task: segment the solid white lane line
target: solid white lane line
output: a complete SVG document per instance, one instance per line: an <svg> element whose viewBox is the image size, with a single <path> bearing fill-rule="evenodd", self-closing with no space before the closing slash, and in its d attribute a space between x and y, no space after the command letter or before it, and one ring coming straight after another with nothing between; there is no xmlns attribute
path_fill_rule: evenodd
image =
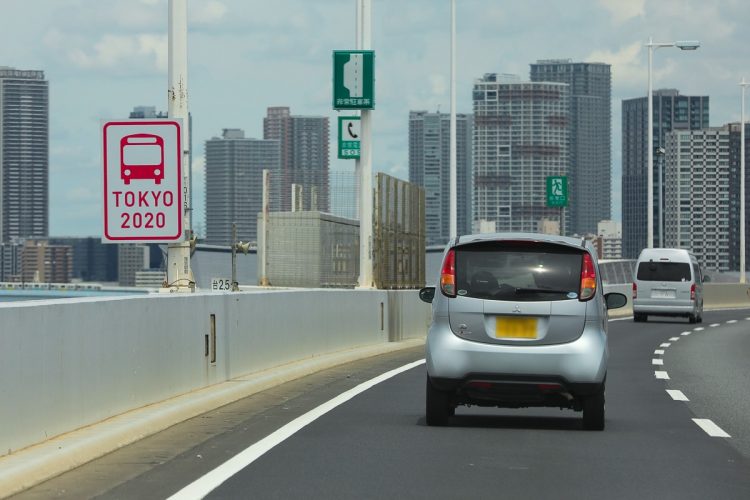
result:
<svg viewBox="0 0 750 500"><path fill-rule="evenodd" d="M669 338L670 341L675 342L679 340L679 337L673 337Z"/></svg>
<svg viewBox="0 0 750 500"><path fill-rule="evenodd" d="M168 500L203 498L224 482L259 458L267 452L315 420L361 393L380 383L426 362L422 359L387 372L361 384L339 395L325 403L298 417L271 434L247 448L215 469L209 472L171 496Z"/></svg>
<svg viewBox="0 0 750 500"><path fill-rule="evenodd" d="M716 324L711 324L710 327L713 328L720 326L720 324L718 323L714 323Z"/></svg>
<svg viewBox="0 0 750 500"><path fill-rule="evenodd" d="M652 365L663 365L663 361L664 360L656 358L658 359L652 359Z"/></svg>
<svg viewBox="0 0 750 500"><path fill-rule="evenodd" d="M729 320L725 323L730 324L738 323L737 322L737 320Z"/></svg>
<svg viewBox="0 0 750 500"><path fill-rule="evenodd" d="M673 400L678 401L689 401L689 400L682 391L678 390L666 390L667 393L671 396Z"/></svg>
<svg viewBox="0 0 750 500"><path fill-rule="evenodd" d="M671 346L671 343L667 342L660 344L660 347L666 347L664 348Z"/></svg>
<svg viewBox="0 0 750 500"><path fill-rule="evenodd" d="M664 355L664 350L660 349L658 349L654 351L655 356L656 355Z"/></svg>
<svg viewBox="0 0 750 500"><path fill-rule="evenodd" d="M665 371L655 371L655 378L658 379L669 380L670 378L667 372Z"/></svg>
<svg viewBox="0 0 750 500"><path fill-rule="evenodd" d="M693 332L684 332L680 334L683 336L688 336Z"/></svg>
<svg viewBox="0 0 750 500"><path fill-rule="evenodd" d="M731 436L719 427L709 419L703 419L693 418L692 420L707 433L710 437L721 437L730 438Z"/></svg>

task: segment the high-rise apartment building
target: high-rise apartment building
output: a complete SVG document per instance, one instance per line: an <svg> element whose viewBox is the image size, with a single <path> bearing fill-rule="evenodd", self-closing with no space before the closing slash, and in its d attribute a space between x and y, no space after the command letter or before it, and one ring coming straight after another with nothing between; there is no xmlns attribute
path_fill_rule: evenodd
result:
<svg viewBox="0 0 750 500"><path fill-rule="evenodd" d="M541 60L531 64L530 78L532 82L559 82L568 84L570 92L569 107L569 147L570 167L568 173L569 206L570 226L567 233L583 235L596 232L598 222L611 218L611 65L603 63L592 63L574 62L568 60Z"/></svg>
<svg viewBox="0 0 750 500"><path fill-rule="evenodd" d="M280 210L285 211L292 210L292 184L301 186L303 197L302 209L309 210L329 211L329 119L325 117L291 115L289 107L269 107L263 122L264 140L278 140L280 149Z"/></svg>
<svg viewBox="0 0 750 500"><path fill-rule="evenodd" d="M15 237L47 237L49 228L49 87L43 71L23 70L0 66L0 242L8 242Z"/></svg>
<svg viewBox="0 0 750 500"><path fill-rule="evenodd" d="M270 211L277 211L279 206L280 167L281 163L279 141L245 138L244 131L239 129L224 129L221 138L213 138L207 141L205 146L206 222L206 243L218 245L232 245L232 224L237 223L237 239L243 241L257 241L257 214L261 211L263 182L262 170L266 169L270 170L271 185L269 197Z"/></svg>
<svg viewBox="0 0 750 500"><path fill-rule="evenodd" d="M620 259L622 256L622 223L610 220L602 220L597 225L597 235L601 242L602 251L600 257L603 259Z"/></svg>
<svg viewBox="0 0 750 500"><path fill-rule="evenodd" d="M730 170L729 160L730 134L728 126L689 131L675 131L665 134L665 185L666 197L664 225L665 247L690 249L696 256L701 266L708 270L724 272L729 270L730 251L729 246L729 230L730 208L729 204Z"/></svg>
<svg viewBox="0 0 750 500"><path fill-rule="evenodd" d="M424 111L411 111L409 117L409 181L425 188L425 220L427 245L441 245L446 243L450 235L450 115L443 113L431 113ZM472 115L456 114L456 159L457 219L456 228L458 235L472 233L471 216L472 173L471 163Z"/></svg>
<svg viewBox="0 0 750 500"><path fill-rule="evenodd" d="M72 248L72 279L87 282L118 282L118 249L120 245L102 243L100 237L55 237L48 240L51 245L64 245Z"/></svg>
<svg viewBox="0 0 750 500"><path fill-rule="evenodd" d="M150 249L148 245L132 244L120 244L118 254L118 271L119 285L131 287L136 286L136 274L141 271L149 269L150 253Z"/></svg>
<svg viewBox="0 0 750 500"><path fill-rule="evenodd" d="M647 113L648 103L645 97L622 100L622 201L623 235L623 258L637 258L641 250L647 246L647 149L648 145L647 126ZM709 127L709 96L684 96L674 89L662 89L653 92L653 143L655 151L653 156L654 190L654 246L660 246L658 219L660 211L659 190L662 183L659 179L659 163L665 159L659 151L664 149L665 135L674 130L696 130Z"/></svg>
<svg viewBox="0 0 750 500"><path fill-rule="evenodd" d="M47 240L26 240L21 250L21 280L25 282L48 283L70 283L72 276L73 262L72 247L65 245L51 245Z"/></svg>
<svg viewBox="0 0 750 500"><path fill-rule="evenodd" d="M569 85L562 83L540 82L520 82L517 77L499 76L495 73L486 75L474 83L473 94L474 126L473 131L473 164L474 178L473 201L473 222L476 230L491 231L538 231L540 221L563 221L561 232L568 235L567 209L548 207L546 203L546 176L568 175L569 161Z"/></svg>
<svg viewBox="0 0 750 500"><path fill-rule="evenodd" d="M729 240L730 254L729 269L735 271L739 271L740 265L740 211L741 185L740 181L741 173L741 133L740 122L725 125L729 131L729 167L730 173L729 196L730 217L729 222ZM750 154L750 123L745 123L745 221L746 249L745 254L746 271L750 270L750 246L747 242L747 238L750 237L750 193Z"/></svg>

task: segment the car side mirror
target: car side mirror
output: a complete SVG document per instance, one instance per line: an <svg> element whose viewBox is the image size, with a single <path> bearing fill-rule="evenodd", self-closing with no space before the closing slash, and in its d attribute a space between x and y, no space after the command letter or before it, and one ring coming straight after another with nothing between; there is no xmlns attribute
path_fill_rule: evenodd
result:
<svg viewBox="0 0 750 500"><path fill-rule="evenodd" d="M434 298L435 292L435 287L424 287L419 292L419 296L421 300L427 303L432 303Z"/></svg>
<svg viewBox="0 0 750 500"><path fill-rule="evenodd" d="M620 308L626 305L628 300L626 295L620 293L613 292L605 294L605 301L607 309L615 309Z"/></svg>

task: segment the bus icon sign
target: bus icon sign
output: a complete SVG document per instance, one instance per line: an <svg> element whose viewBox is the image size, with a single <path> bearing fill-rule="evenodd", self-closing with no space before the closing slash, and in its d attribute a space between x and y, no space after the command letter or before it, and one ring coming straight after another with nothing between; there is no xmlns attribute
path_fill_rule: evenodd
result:
<svg viewBox="0 0 750 500"><path fill-rule="evenodd" d="M175 242L184 240L183 227L184 204L182 170L181 121L171 119L163 120L157 119L141 120L134 119L103 123L103 161L104 213L103 242Z"/></svg>
<svg viewBox="0 0 750 500"><path fill-rule="evenodd" d="M151 134L133 134L123 137L120 141L121 177L126 185L130 185L131 179L152 179L158 186L164 178L164 142L161 137Z"/></svg>

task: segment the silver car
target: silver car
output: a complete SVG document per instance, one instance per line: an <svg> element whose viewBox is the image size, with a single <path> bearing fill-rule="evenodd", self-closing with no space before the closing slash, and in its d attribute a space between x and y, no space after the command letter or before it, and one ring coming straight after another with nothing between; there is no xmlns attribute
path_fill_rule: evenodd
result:
<svg viewBox="0 0 750 500"><path fill-rule="evenodd" d="M503 233L461 236L447 245L437 286L420 289L421 300L432 303L432 320L426 343L427 384L426 389L426 419L428 425L446 425L458 405L472 405L515 408L538 406L567 408L583 412L583 424L585 429L600 430L604 428L604 397L608 355L607 338L608 309L621 307L627 303L626 296L617 292L604 295L595 252L591 244L580 239L549 235L522 233Z"/></svg>

